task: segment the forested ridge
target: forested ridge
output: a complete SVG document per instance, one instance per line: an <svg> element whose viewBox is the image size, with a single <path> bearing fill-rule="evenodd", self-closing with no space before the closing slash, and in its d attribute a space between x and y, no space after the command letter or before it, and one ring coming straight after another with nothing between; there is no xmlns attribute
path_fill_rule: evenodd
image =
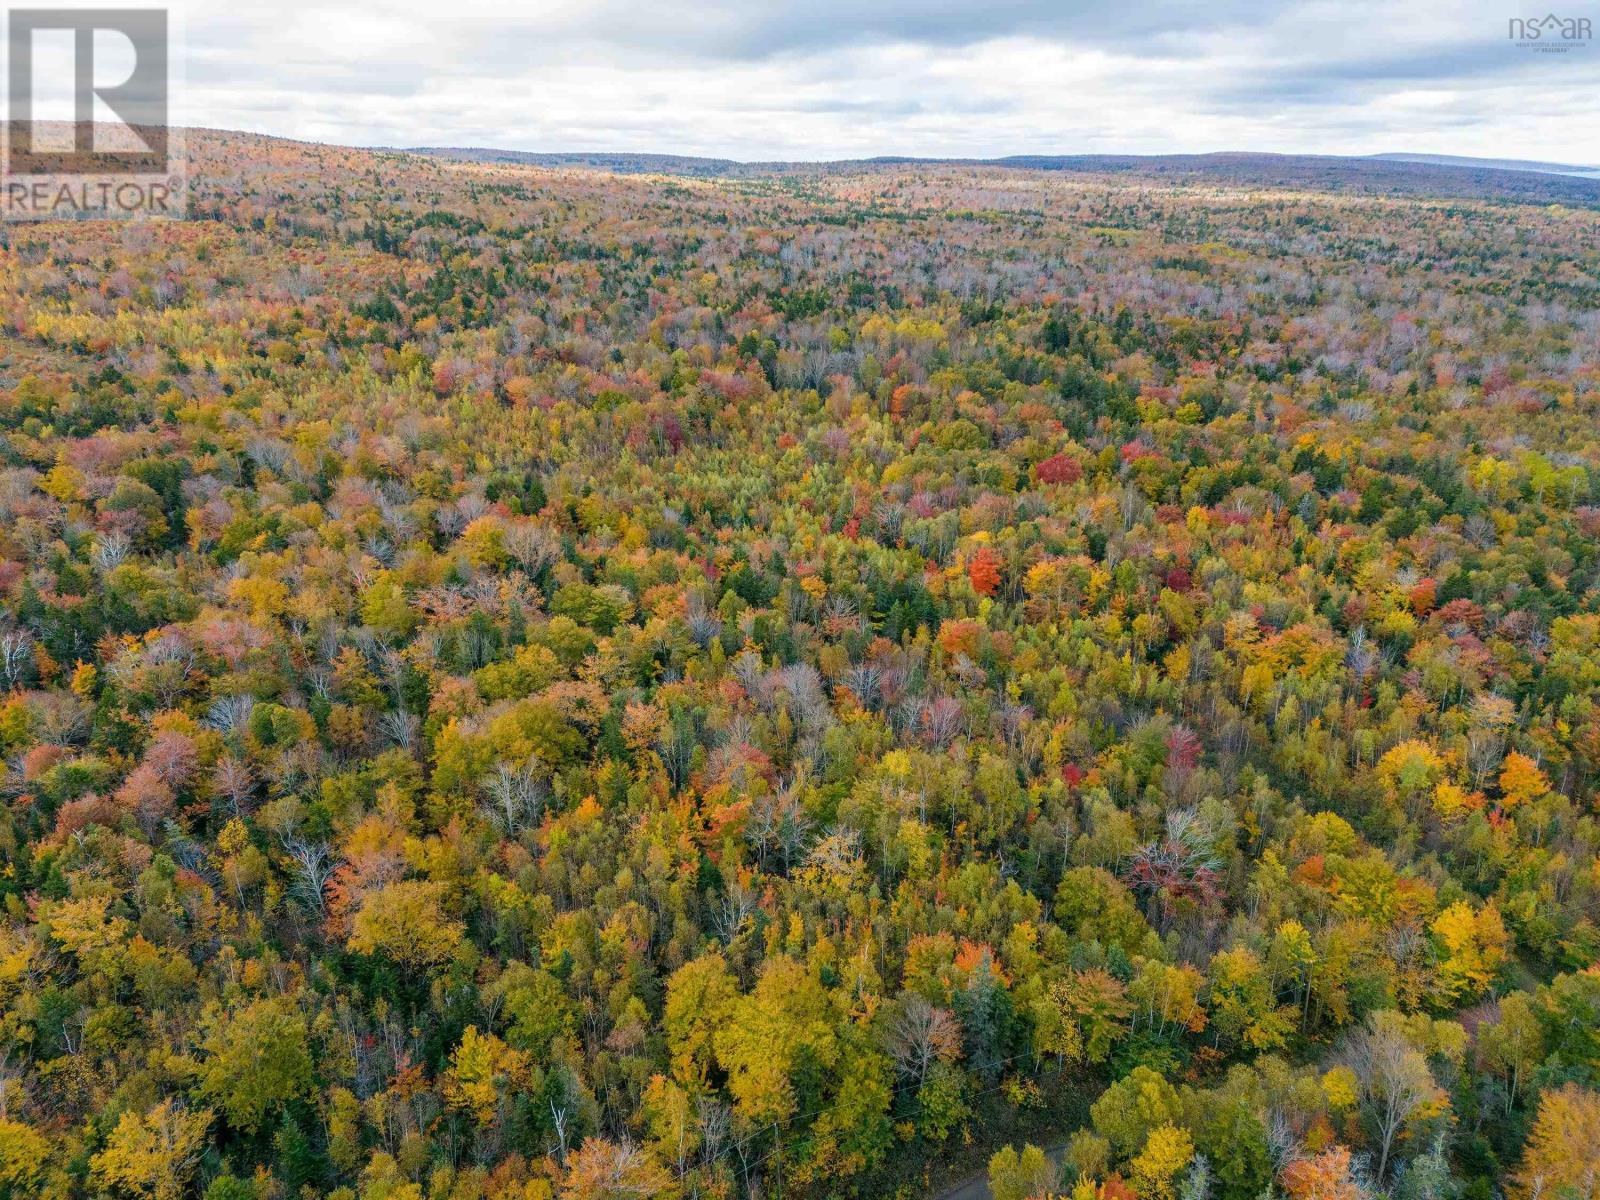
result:
<svg viewBox="0 0 1600 1200"><path fill-rule="evenodd" d="M698 180L465 162L193 132L195 195L187 222L11 226L0 239L0 1197L414 1200L926 1196L959 1153L991 1153L995 1196L1116 1200L1593 1200L1600 1185L1600 251L1595 210L925 164ZM1024 1139L1069 1143L1060 1172Z"/></svg>

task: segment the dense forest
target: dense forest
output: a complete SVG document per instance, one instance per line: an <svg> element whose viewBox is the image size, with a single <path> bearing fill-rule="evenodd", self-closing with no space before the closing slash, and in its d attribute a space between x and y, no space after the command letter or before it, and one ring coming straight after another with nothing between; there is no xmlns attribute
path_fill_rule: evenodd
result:
<svg viewBox="0 0 1600 1200"><path fill-rule="evenodd" d="M1595 210L944 164L687 179L462 162L195 132L196 193L187 222L10 226L0 243L0 1197L413 1200L926 1196L985 1163L996 1200L1055 1194L1079 1200L1592 1200L1600 1189L1600 229Z"/></svg>

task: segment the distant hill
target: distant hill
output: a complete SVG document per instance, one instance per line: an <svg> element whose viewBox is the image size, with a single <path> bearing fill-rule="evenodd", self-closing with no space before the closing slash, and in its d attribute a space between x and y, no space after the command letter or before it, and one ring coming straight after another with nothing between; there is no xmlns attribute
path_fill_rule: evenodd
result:
<svg viewBox="0 0 1600 1200"><path fill-rule="evenodd" d="M1380 160L1527 172L1600 178L1600 166L1586 166L1513 159L1484 159L1460 156L1401 153L1385 153L1369 156Z"/></svg>
<svg viewBox="0 0 1600 1200"><path fill-rule="evenodd" d="M546 153L471 147L418 147L410 152L459 161L517 164L552 167L580 167L604 170L620 174L657 174L699 176L716 176L740 173L757 164L744 164L735 160L663 154L611 152L568 152Z"/></svg>
<svg viewBox="0 0 1600 1200"><path fill-rule="evenodd" d="M1358 194L1480 198L1539 203L1600 204L1600 178L1488 165L1486 161L1463 159L1456 162L1432 162L1390 158L1262 154L1245 152L1225 152L1209 154L1146 156L1015 156L994 160L994 165L1097 173L1140 174L1176 181L1350 192Z"/></svg>
<svg viewBox="0 0 1600 1200"><path fill-rule="evenodd" d="M1600 205L1600 168L1506 160L1395 153L1361 157L1265 154L1248 152L1160 155L1016 155L984 159L887 156L856 160L743 162L732 159L629 152L535 152L475 147L419 147L412 152L459 161L598 169L621 174L660 174L696 177L745 177L780 174L829 173L880 166L931 165L975 166L1117 175L1142 175L1165 181L1351 192L1360 194L1499 199L1518 202Z"/></svg>

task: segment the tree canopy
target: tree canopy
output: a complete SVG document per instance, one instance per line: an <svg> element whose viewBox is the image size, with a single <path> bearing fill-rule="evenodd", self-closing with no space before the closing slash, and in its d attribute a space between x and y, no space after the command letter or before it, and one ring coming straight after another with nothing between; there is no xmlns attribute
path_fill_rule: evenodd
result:
<svg viewBox="0 0 1600 1200"><path fill-rule="evenodd" d="M470 163L197 133L191 221L0 230L0 1196L414 1199L924 1195L975 1144L1002 1197L1056 1190L1086 1200L1294 1197L1592 1197L1600 1092L1600 352L1594 211L1026 170L892 165L699 180Z"/></svg>

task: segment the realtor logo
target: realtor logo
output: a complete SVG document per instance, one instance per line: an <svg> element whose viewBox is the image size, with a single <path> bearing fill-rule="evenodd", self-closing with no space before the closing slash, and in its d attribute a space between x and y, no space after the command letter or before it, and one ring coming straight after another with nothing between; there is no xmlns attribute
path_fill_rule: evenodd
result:
<svg viewBox="0 0 1600 1200"><path fill-rule="evenodd" d="M163 9L13 9L8 13L7 90L3 183L0 187L0 215L15 219L80 219L88 217L179 216L184 190L174 136L169 124L170 46L168 12Z"/></svg>
<svg viewBox="0 0 1600 1200"><path fill-rule="evenodd" d="M1592 20L1587 17L1563 17L1552 12L1541 17L1508 19L1508 39L1520 46L1543 53L1565 53L1572 49L1587 47L1592 37Z"/></svg>

